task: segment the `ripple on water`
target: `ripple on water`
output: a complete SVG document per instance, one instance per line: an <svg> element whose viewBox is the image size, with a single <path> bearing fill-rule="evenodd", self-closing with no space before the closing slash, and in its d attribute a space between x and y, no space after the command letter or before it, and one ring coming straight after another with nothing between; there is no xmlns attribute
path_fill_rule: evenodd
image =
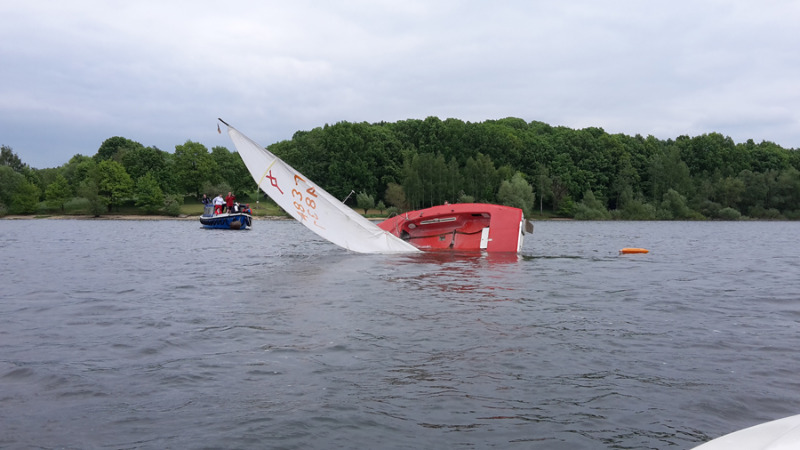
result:
<svg viewBox="0 0 800 450"><path fill-rule="evenodd" d="M3 255L12 255L11 282L0 293L0 421L5 425L0 447L149 448L219 447L354 448L518 447L523 448L688 448L710 438L763 421L791 415L800 398L800 360L795 351L800 307L796 307L797 224L715 223L542 222L519 256L433 254L401 255L351 255L313 237L295 222L259 221L250 233L205 232L194 222L26 221L26 227L0 220ZM617 249L628 246L651 248L650 254L618 256Z"/></svg>

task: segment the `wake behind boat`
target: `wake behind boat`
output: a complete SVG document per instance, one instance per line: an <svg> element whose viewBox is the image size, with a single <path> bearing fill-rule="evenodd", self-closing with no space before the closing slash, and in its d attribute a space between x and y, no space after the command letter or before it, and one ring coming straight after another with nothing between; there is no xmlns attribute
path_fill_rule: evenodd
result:
<svg viewBox="0 0 800 450"><path fill-rule="evenodd" d="M236 204L233 211L223 213L218 210L212 205L205 205L203 216L200 216L200 221L204 228L219 229L244 230L252 227L252 217L249 208L243 208Z"/></svg>

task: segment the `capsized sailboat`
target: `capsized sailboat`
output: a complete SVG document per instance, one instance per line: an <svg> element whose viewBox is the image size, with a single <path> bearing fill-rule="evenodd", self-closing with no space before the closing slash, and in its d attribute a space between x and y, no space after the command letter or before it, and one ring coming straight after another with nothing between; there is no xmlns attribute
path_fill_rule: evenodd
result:
<svg viewBox="0 0 800 450"><path fill-rule="evenodd" d="M351 209L276 156L219 118L227 128L228 133L251 175L262 190L290 215L321 237L348 250L361 253L402 253L439 250L518 252L522 246L525 223L522 210L512 207L477 203L442 205L398 215L376 225Z"/></svg>
<svg viewBox="0 0 800 450"><path fill-rule="evenodd" d="M380 228L390 232L420 249L428 251L445 250L470 251L481 250L492 252L520 252L525 231L532 232L533 228L531 222L525 222L522 210L512 207L492 204L470 203L440 205L395 216L377 224Z"/></svg>

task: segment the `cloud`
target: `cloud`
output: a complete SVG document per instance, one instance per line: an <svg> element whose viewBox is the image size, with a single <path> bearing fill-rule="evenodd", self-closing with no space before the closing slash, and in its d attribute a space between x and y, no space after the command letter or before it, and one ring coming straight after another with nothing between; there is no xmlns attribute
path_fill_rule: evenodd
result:
<svg viewBox="0 0 800 450"><path fill-rule="evenodd" d="M800 147L800 121L797 116L799 67L795 55L800 43L800 6L790 1L679 1L656 4L629 1L593 2L588 0L556 3L516 1L342 1L320 2L236 1L112 2L77 0L70 2L40 1L0 5L0 80L0 139L34 167L63 165L74 153L93 154L105 138L119 135L168 151L190 139L211 146L231 144L216 133L215 118L221 116L264 145L291 137L294 132L344 120L376 122L435 116L480 121L511 116L578 128L597 125L609 131L669 138L713 132L729 135L736 140L770 140L787 147Z"/></svg>

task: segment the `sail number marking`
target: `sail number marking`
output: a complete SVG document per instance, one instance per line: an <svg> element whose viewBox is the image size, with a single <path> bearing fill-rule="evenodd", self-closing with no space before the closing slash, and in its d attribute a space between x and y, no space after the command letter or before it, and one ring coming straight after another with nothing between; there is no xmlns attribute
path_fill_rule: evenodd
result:
<svg viewBox="0 0 800 450"><path fill-rule="evenodd" d="M316 212L316 199L318 196L313 186L307 188L304 192L308 195L304 197L303 192L297 189L292 189L293 204L302 220L308 220L313 219L313 224L319 228L324 229L318 222L319 218ZM306 183L306 180L295 173L295 183L298 187L300 181Z"/></svg>

